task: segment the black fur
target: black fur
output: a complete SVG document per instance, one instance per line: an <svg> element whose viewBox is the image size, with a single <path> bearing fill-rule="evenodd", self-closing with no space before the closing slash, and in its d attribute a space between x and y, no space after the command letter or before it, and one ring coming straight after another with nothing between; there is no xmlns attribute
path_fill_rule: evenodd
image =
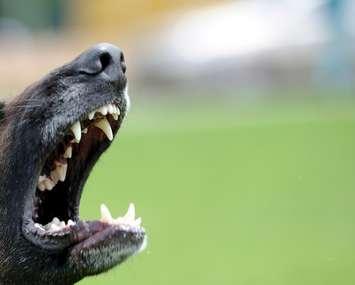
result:
<svg viewBox="0 0 355 285"><path fill-rule="evenodd" d="M128 242L120 236L113 242L107 246L102 246L100 252L88 251L81 253L79 249L73 250L68 246L64 240L54 241L36 240L27 235L26 218L40 171L47 154L51 152L58 141L65 132L68 126L89 112L108 102L115 102L121 107L121 115L116 127L116 132L126 112L126 100L123 93L127 81L121 70L126 67L106 64L100 56L98 61L92 60L97 57L98 48L94 47L85 52L73 61L55 70L28 88L13 101L6 105L0 102L0 261L0 284L72 284L86 276L102 272L121 262L134 252L127 251L122 255L117 254ZM93 166L100 155L108 147L110 143L100 143L95 150L87 154L85 165L79 161L76 166L82 177L70 177L68 184L63 183L63 188L72 189L79 189L79 195L74 199L80 199L80 193ZM129 240L131 248L139 249L143 236L138 240Z"/></svg>
<svg viewBox="0 0 355 285"><path fill-rule="evenodd" d="M5 103L1 102L0 103L0 121L3 119L4 115L4 111Z"/></svg>

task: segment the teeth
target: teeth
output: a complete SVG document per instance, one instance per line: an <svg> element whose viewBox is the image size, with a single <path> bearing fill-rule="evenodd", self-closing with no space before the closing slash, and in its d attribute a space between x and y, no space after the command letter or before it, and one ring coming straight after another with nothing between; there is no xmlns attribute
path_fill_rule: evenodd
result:
<svg viewBox="0 0 355 285"><path fill-rule="evenodd" d="M37 185L40 190L43 191L45 190L45 187L43 183L47 178L46 176L39 176Z"/></svg>
<svg viewBox="0 0 355 285"><path fill-rule="evenodd" d="M132 226L135 227L139 227L141 223L141 218L139 218L135 219L135 207L133 203L130 203L128 209L126 213L123 217L118 217L114 222L115 224Z"/></svg>
<svg viewBox="0 0 355 285"><path fill-rule="evenodd" d="M37 182L37 187L38 187L40 191L51 190L54 188L55 184L51 179L44 175L45 176L39 176L38 183Z"/></svg>
<svg viewBox="0 0 355 285"><path fill-rule="evenodd" d="M81 139L81 126L79 121L75 123L74 123L72 127L71 128L72 131L74 135L75 139L76 142L79 143Z"/></svg>
<svg viewBox="0 0 355 285"><path fill-rule="evenodd" d="M68 146L63 156L65 158L71 158L72 156L72 146Z"/></svg>
<svg viewBox="0 0 355 285"><path fill-rule="evenodd" d="M127 213L122 217L118 217L117 219L113 219L111 214L108 208L105 204L101 204L100 208L101 216L101 222L122 227L123 229L138 228L141 226L141 218L135 219L135 207L133 203L131 203L128 208ZM55 216L49 224L43 225L36 223L34 225L37 229L51 233L58 232L75 225L76 224L73 220L69 219L66 223L62 221Z"/></svg>
<svg viewBox="0 0 355 285"><path fill-rule="evenodd" d="M39 176L38 183L42 183L45 179L46 180L47 177L45 176Z"/></svg>
<svg viewBox="0 0 355 285"><path fill-rule="evenodd" d="M97 111L101 113L101 114L105 116L106 114L107 116L108 110L108 106L104 106L100 107Z"/></svg>
<svg viewBox="0 0 355 285"><path fill-rule="evenodd" d="M101 204L100 211L101 213L101 217L100 221L106 223L112 223L113 219L111 214L109 210L105 204Z"/></svg>
<svg viewBox="0 0 355 285"><path fill-rule="evenodd" d="M56 231L61 231L67 227L75 225L75 224L76 223L69 219L67 223L67 225L64 221L60 221L57 217L54 217L51 222L45 225L40 225L42 224L35 223L34 226L39 229L45 231L49 233L58 232Z"/></svg>
<svg viewBox="0 0 355 285"><path fill-rule="evenodd" d="M100 221L104 223L107 223L113 225L118 225L124 227L131 227L138 228L140 227L142 222L140 217L136 219L135 218L135 207L133 203L131 203L128 208L127 212L123 217L119 217L115 219L113 219L111 214L109 210L105 204L101 204L100 209L101 215L101 217Z"/></svg>
<svg viewBox="0 0 355 285"><path fill-rule="evenodd" d="M93 120L95 116L95 113L100 113L105 116L108 114L111 114L115 120L118 120L119 114L120 116L120 111L118 107L112 104L108 104L108 105L103 106L94 111L93 110L90 114L89 112L88 118L89 120Z"/></svg>
<svg viewBox="0 0 355 285"><path fill-rule="evenodd" d="M42 191L46 190L45 185L42 183L38 184L37 188L38 187L40 191Z"/></svg>
<svg viewBox="0 0 355 285"><path fill-rule="evenodd" d="M65 163L56 162L55 169L50 172L50 178L45 175L40 176L37 183L37 186L40 191L52 190L56 184L60 181L65 181L67 170L68 165ZM112 104L107 104L88 114L89 120L93 120L96 113L100 113L105 116L111 113L113 120L118 120L120 113L120 109L116 105ZM112 141L113 139L113 134L111 126L109 122L106 117L102 117L101 119L96 119L93 123L94 126L102 130L109 140ZM79 120L71 126L71 130L75 138L71 140L71 143L78 143L81 141L82 133L86 134L88 132L88 128L81 129L81 124ZM68 159L72 157L73 153L73 149L71 145L66 148L62 158ZM132 219L129 214L124 217L125 220L134 221L134 215ZM128 212L132 213L132 206L131 205ZM134 207L133 212L134 213Z"/></svg>
<svg viewBox="0 0 355 285"><path fill-rule="evenodd" d="M58 225L54 224L50 224L49 228L48 226L48 231L50 232L54 232L62 230L60 229L62 228Z"/></svg>
<svg viewBox="0 0 355 285"><path fill-rule="evenodd" d="M56 225L60 225L60 220L56 217L54 217L52 221L52 223Z"/></svg>
<svg viewBox="0 0 355 285"><path fill-rule="evenodd" d="M55 185L53 181L51 179L47 179L43 182L44 184L46 189L50 191L51 190L53 189Z"/></svg>
<svg viewBox="0 0 355 285"><path fill-rule="evenodd" d="M124 219L126 219L128 221L134 221L135 219L135 207L133 203L130 203L128 208L127 212L123 218Z"/></svg>
<svg viewBox="0 0 355 285"><path fill-rule="evenodd" d="M94 123L94 124L96 127L101 129L105 134L110 141L112 141L113 137L112 129L111 128L110 124L106 118L102 118L101 120Z"/></svg>
<svg viewBox="0 0 355 285"><path fill-rule="evenodd" d="M75 222L70 219L69 219L67 223L68 226L72 226L76 224Z"/></svg>
<svg viewBox="0 0 355 285"><path fill-rule="evenodd" d="M58 179L63 182L64 181L65 181L67 169L68 166L67 163L63 163L58 161L55 161L54 163L56 167L56 169L54 170L56 173L56 175L53 175L59 178Z"/></svg>
<svg viewBox="0 0 355 285"><path fill-rule="evenodd" d="M60 181L65 181L67 169L68 164L56 161L54 162L56 167L55 169L51 171L50 176L51 177L48 177L44 175L39 177L37 185L40 191L51 190L53 189L56 184Z"/></svg>
<svg viewBox="0 0 355 285"><path fill-rule="evenodd" d="M56 169L59 176L59 180L63 182L64 182L66 177L67 167L69 165L65 164L64 164L57 166L57 168Z"/></svg>
<svg viewBox="0 0 355 285"><path fill-rule="evenodd" d="M56 170L56 169L52 171L51 170L50 177L55 184L58 183L59 179L59 175L57 171Z"/></svg>
<svg viewBox="0 0 355 285"><path fill-rule="evenodd" d="M120 110L117 106L113 106L115 107L116 114L119 115L120 115Z"/></svg>
<svg viewBox="0 0 355 285"><path fill-rule="evenodd" d="M63 228L65 227L65 223L60 221L57 217L54 217L52 221L44 226L44 228L46 231L53 232L59 231Z"/></svg>
<svg viewBox="0 0 355 285"><path fill-rule="evenodd" d="M113 105L109 104L107 107L108 111L109 114L113 114L115 110Z"/></svg>
<svg viewBox="0 0 355 285"><path fill-rule="evenodd" d="M45 231L44 227L40 224L39 223L35 223L34 226L35 227L43 231Z"/></svg>
<svg viewBox="0 0 355 285"><path fill-rule="evenodd" d="M113 106L114 108L114 113L113 111L112 115L115 120L118 120L120 113L120 111L118 107L117 106Z"/></svg>

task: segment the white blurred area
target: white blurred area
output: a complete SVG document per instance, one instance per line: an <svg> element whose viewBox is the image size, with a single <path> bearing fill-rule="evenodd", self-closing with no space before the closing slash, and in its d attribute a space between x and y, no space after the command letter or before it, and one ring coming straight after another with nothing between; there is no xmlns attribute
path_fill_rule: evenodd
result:
<svg viewBox="0 0 355 285"><path fill-rule="evenodd" d="M298 46L305 46L323 43L327 37L327 31L323 24L319 10L324 0L274 1L256 0L254 1L244 1L228 3L219 7L211 7L188 13L182 16L172 26L165 30L166 41L163 47L171 50L179 59L192 64L206 62L222 58L252 56L261 52L293 47Z"/></svg>
<svg viewBox="0 0 355 285"><path fill-rule="evenodd" d="M188 12L178 17L165 26L151 42L151 45L144 56L145 62L140 74L147 82L160 82L177 85L181 84L190 86L203 85L208 88L236 88L241 87L245 88L259 86L263 88L276 85L285 86L293 85L312 86L333 85L337 87L349 87L352 83L354 65L355 9L355 1L342 1L341 6L336 3L336 19L332 19L332 0L251 0L247 1L237 1Z"/></svg>
<svg viewBox="0 0 355 285"><path fill-rule="evenodd" d="M0 87L3 96L12 96L53 68L70 60L87 47L98 42L109 41L119 45L125 50L132 87L150 94L175 90L170 94L193 94L200 90L235 90L247 88L265 88L279 86L325 87L334 86L342 88L352 87L354 72L355 2L351 0L250 0L228 1L182 1L183 5L155 1L117 2L108 0L87 2L83 1L55 1L57 6L51 6L53 17L48 19L56 25L39 27L29 25L21 19L31 13L34 20L49 13L43 9L38 12L38 8L16 14L18 7L14 4L6 10L5 0L0 0ZM30 0L39 7L42 7L39 0ZM142 8L150 10L144 15ZM56 13L59 6L61 13Z"/></svg>

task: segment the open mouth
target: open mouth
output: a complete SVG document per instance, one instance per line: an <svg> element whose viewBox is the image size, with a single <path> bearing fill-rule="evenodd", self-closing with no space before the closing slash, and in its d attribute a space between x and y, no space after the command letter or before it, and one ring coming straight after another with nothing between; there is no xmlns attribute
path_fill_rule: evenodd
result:
<svg viewBox="0 0 355 285"><path fill-rule="evenodd" d="M23 230L26 237L36 245L49 250L62 250L69 247L72 252L82 252L109 247L128 256L141 249L145 240L145 233L141 225L141 218L136 218L134 204L130 204L126 214L117 218L113 218L108 208L103 203L100 208L101 218L96 221L81 221L79 217L80 200L83 186L94 164L105 149L110 145L122 122L124 115L117 102L109 102L108 104L102 105L90 112L81 116L77 121L68 125L59 137L53 150L43 160L34 191L31 201L27 203L24 217Z"/></svg>

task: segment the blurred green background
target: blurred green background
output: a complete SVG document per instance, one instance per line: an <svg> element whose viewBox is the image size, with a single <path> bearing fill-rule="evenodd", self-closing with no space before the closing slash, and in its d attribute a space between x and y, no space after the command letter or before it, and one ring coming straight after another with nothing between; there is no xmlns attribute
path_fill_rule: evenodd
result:
<svg viewBox="0 0 355 285"><path fill-rule="evenodd" d="M82 203L82 216L96 219L99 214L99 202L106 202L113 213L118 215L124 212L129 202L135 201L138 214L143 217L143 223L149 235L149 245L145 252L105 275L85 279L80 284L301 284L354 284L355 242L354 172L355 164L355 108L354 101L313 100L306 103L288 102L273 104L263 104L252 107L234 102L216 102L212 105L183 101L176 102L174 110L168 105L147 105L142 109L143 102L136 102L119 139L101 159L89 180Z"/></svg>
<svg viewBox="0 0 355 285"><path fill-rule="evenodd" d="M46 1L42 0L12 1L0 0L0 99L10 100L28 85L55 67L65 63L93 44L100 42L113 42L124 50L127 63L132 107L118 138L98 162L86 185L80 208L81 219L98 219L100 203L106 203L114 216L122 215L133 201L149 235L148 249L108 273L83 279L79 284L175 284L312 285L355 284L355 146L355 99L354 95L355 45L355 3L349 0L245 0L233 1L181 0L177 1L141 0Z"/></svg>

